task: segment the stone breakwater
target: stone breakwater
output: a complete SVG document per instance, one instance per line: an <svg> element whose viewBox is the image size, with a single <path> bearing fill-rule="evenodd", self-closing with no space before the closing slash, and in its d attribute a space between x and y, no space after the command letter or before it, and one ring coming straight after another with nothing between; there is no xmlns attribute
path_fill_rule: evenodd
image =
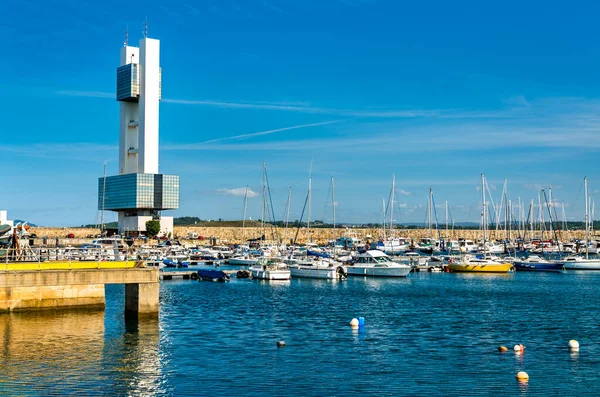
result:
<svg viewBox="0 0 600 397"><path fill-rule="evenodd" d="M236 244L249 239L260 238L263 234L261 229L256 227L245 228L244 232L241 227L211 227L175 226L173 238L186 239L191 236L203 237L203 240L208 240L212 237L216 238L219 244ZM340 228L335 230L335 234L333 228L301 228L298 233L297 241L301 244L312 241L318 244L323 244L336 237L343 235L354 236L363 239L378 240L382 235L381 228ZM89 239L93 236L99 234L99 229L87 228L58 228L32 227L29 232L37 234L38 239L45 236L49 239L66 239L69 234L73 235L75 239ZM438 233L434 230L432 235L428 229L397 229L393 233L400 237L405 237L416 241L426 237L436 237ZM275 229L267 228L265 232L265 239L270 241L281 239L288 242L296 236L297 229ZM462 238L474 240L482 237L482 232L478 230L461 230L449 231L448 237L444 229L440 233L443 238L457 239ZM585 238L585 231L560 231L560 237L563 241ZM504 239L507 234L503 231L493 231L488 231L488 238L495 239ZM545 232L543 238L547 239L552 237L551 233ZM516 236L516 232L512 232L512 237Z"/></svg>

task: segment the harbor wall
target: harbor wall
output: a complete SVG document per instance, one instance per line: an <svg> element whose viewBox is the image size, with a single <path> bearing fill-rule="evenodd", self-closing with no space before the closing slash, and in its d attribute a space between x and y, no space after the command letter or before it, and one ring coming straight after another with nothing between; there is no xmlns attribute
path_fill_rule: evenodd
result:
<svg viewBox="0 0 600 397"><path fill-rule="evenodd" d="M208 245L211 237L216 238L219 244L235 244L253 238L261 238L263 229L256 227L246 227L244 231L239 227L222 227L174 226L174 238L184 239L192 233L204 239L198 243ZM334 238L344 235L352 235L364 239L376 240L383 236L381 228L337 228L334 232L333 228L301 228L298 232L297 241L301 244L311 241L322 244ZM30 231L39 237L34 241L34 245L42 245L42 237L47 236L47 245L53 246L59 236L59 244L75 246L86 243L90 243L92 239L86 236L99 234L99 229L83 228L54 228L32 227ZM394 235L401 237L417 240L428 237L437 237L437 231L426 229L394 229ZM474 240L482 238L482 232L478 230L449 230L447 234L443 228L440 232L441 237L453 239L463 238ZM295 237L297 229L291 228L286 229L279 228L276 235L273 229L267 228L265 233L267 241L276 237L288 242ZM560 237L563 241L585 238L585 232L582 230L560 231ZM488 238L495 239L501 239L506 237L506 231L488 230ZM551 232L547 231L543 233L545 239L552 238ZM71 232L76 238L68 239L64 237ZM513 231L510 236L516 237L517 233ZM141 244L143 240L136 240L136 244ZM539 236L539 232L535 232L535 236Z"/></svg>

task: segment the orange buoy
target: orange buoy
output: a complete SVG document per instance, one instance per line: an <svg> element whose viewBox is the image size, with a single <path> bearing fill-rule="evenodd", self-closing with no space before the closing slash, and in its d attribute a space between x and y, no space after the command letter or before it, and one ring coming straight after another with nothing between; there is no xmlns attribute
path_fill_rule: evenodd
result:
<svg viewBox="0 0 600 397"><path fill-rule="evenodd" d="M522 381L527 381L529 380L529 376L526 372L522 371L519 371L516 376L517 380Z"/></svg>
<svg viewBox="0 0 600 397"><path fill-rule="evenodd" d="M499 346L498 349L499 352L504 352L508 351L508 348L504 346Z"/></svg>

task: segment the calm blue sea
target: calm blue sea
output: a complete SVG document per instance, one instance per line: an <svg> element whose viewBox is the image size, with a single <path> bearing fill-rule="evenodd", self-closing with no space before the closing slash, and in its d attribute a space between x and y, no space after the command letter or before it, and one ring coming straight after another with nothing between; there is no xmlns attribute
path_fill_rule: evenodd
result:
<svg viewBox="0 0 600 397"><path fill-rule="evenodd" d="M0 315L0 395L92 395L287 396L476 396L485 395L518 396L600 396L600 273L481 275L416 273L405 279L368 279L354 278L341 282L301 280L279 283L232 279L228 284L191 281L164 281L161 286L161 311L159 321L124 322L123 310L123 286L108 286L106 311L78 311ZM351 330L348 321L362 315L367 323L362 331ZM577 339L581 346L580 353L570 353L566 346L570 339ZM529 384L519 384L514 375L525 370L530 376ZM527 346L524 355L515 355L511 346L521 343ZM496 350L500 344L511 349L503 354ZM285 340L287 347L277 348L276 341Z"/></svg>

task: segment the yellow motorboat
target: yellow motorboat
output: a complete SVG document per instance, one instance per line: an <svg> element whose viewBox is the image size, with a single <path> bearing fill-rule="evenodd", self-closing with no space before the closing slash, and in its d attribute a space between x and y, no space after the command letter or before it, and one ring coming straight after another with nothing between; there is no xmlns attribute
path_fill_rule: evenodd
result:
<svg viewBox="0 0 600 397"><path fill-rule="evenodd" d="M452 263L448 265L448 269L452 272L465 272L488 273L507 273L512 271L515 269L511 263L503 263L488 259L471 259L466 261L457 263Z"/></svg>

